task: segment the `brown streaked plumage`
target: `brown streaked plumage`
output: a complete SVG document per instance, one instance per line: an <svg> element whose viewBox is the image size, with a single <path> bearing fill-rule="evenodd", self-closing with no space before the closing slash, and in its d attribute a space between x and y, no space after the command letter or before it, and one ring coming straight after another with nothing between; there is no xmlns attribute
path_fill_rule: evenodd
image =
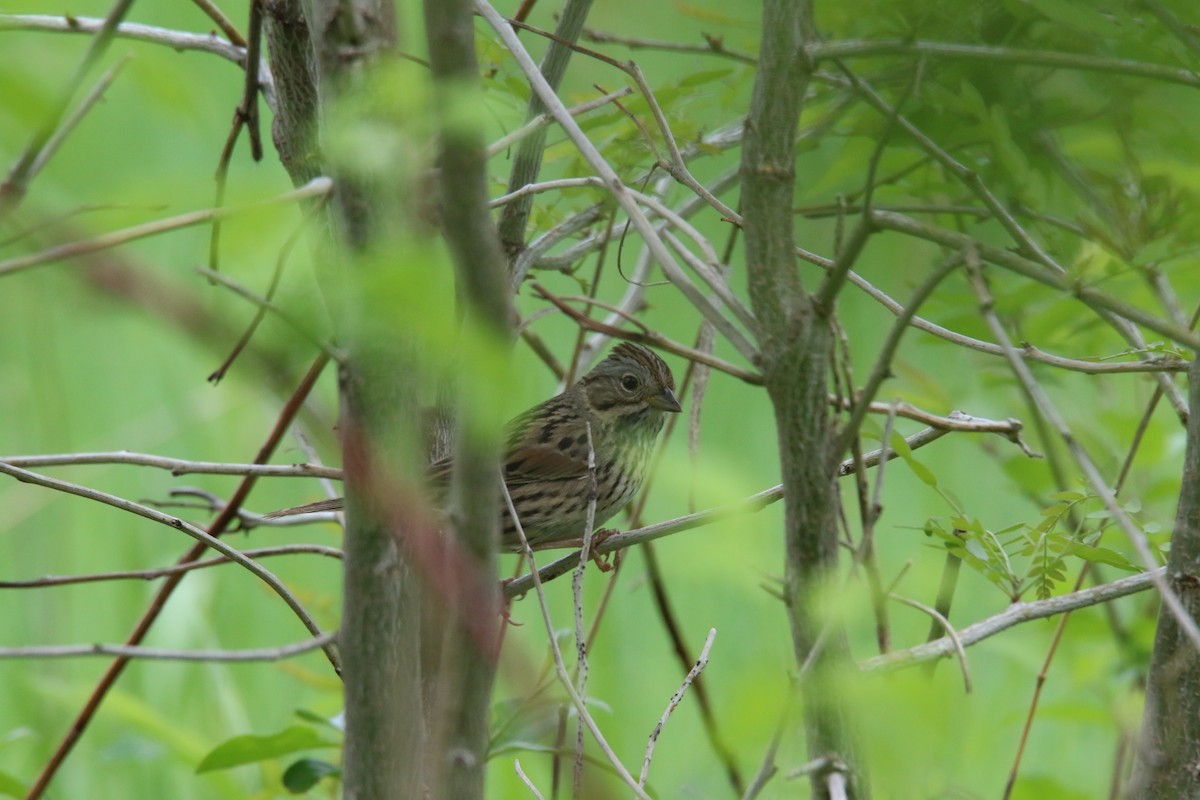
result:
<svg viewBox="0 0 1200 800"><path fill-rule="evenodd" d="M594 526L602 525L633 499L642 485L654 444L668 414L682 410L674 393L674 379L666 363L645 346L626 342L615 347L609 356L570 388L513 419L508 426L508 442L503 464L505 481L529 543L540 544L583 537L588 505L588 426L595 458L597 491ZM452 464L447 457L431 464L428 471L435 499L442 500ZM276 512L271 517L342 508L341 498ZM507 549L518 549L520 545L512 519L504 506L501 545Z"/></svg>

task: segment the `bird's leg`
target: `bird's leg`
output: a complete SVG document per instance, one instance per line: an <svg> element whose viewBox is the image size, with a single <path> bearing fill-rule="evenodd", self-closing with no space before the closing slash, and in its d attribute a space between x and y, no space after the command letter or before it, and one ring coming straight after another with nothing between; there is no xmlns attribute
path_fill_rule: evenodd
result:
<svg viewBox="0 0 1200 800"><path fill-rule="evenodd" d="M608 553L601 554L596 551L596 547L610 536L620 532L618 529L602 528L592 534L590 558L602 572L609 572L614 568L610 562ZM531 544L531 549L536 551L548 549L581 548L584 542L580 537L575 539L561 539Z"/></svg>
<svg viewBox="0 0 1200 800"><path fill-rule="evenodd" d="M614 554L608 553L599 553L596 548L605 540L611 536L621 531L610 528L603 528L594 532L592 536L591 547L591 559L600 571L606 573L610 571L615 567L610 557Z"/></svg>

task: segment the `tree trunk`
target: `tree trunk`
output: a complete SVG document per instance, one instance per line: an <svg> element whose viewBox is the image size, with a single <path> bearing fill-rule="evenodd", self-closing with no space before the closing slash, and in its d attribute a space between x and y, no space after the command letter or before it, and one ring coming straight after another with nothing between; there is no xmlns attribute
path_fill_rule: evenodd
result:
<svg viewBox="0 0 1200 800"><path fill-rule="evenodd" d="M467 800L482 799L489 736L488 715L498 654L500 607L498 576L500 437L479 436L479 421L466 418L476 403L458 403L449 536L445 562L447 597L433 608L441 618L436 675L425 676L435 686L429 723L433 737L434 766L429 788L430 796ZM472 4L467 0L424 0L425 21L437 110L441 113L439 191L442 228L454 260L464 335L496 343L492 351L498 359L508 341L512 315L505 262L488 204L485 144L478 129L464 126L454 112L479 88ZM460 369L494 365L459 364Z"/></svg>
<svg viewBox="0 0 1200 800"><path fill-rule="evenodd" d="M834 340L827 311L817 308L797 273L792 212L795 175L795 136L811 69L803 48L816 39L810 0L767 0L764 5L762 43L757 76L743 144L741 208L743 212L750 299L762 328L760 364L775 413L785 499L786 600L797 663L803 668L802 686L810 756L824 765L811 776L814 797L829 798L835 783L846 785L846 797L867 797L866 785L853 755L847 718L828 678L846 670L850 664L844 633L816 609L822 583L837 576L837 508L835 432L828 415L826 378Z"/></svg>
<svg viewBox="0 0 1200 800"><path fill-rule="evenodd" d="M337 164L315 146L318 129L336 102L345 114L349 95L372 92L375 62L395 50L396 36L392 3L312 0L267 0L267 29L281 106L273 132L281 157L296 181L331 172L335 182L328 263L336 266L327 276L338 339L347 351L340 378L347 520L342 648L345 665L346 736L343 771L344 797L364 800L412 797L482 798L499 614L496 556L498 533L498 436L465 436L481 426L458 424L449 531L439 532L426 505L419 476L426 458L418 425L420 362L406 333L375 295L398 280L387 246L419 228L400 175L336 174ZM431 1L424 4L436 109L442 124L439 166L440 221L455 262L464 336L496 340L501 354L511 320L510 294L501 247L487 206L484 146L480 134L464 127L456 111L478 82L471 8L464 0ZM451 381L440 394L453 399L458 389Z"/></svg>
<svg viewBox="0 0 1200 800"><path fill-rule="evenodd" d="M425 734L421 672L421 531L419 482L412 478L421 469L413 348L386 318L375 294L390 279L384 247L406 224L402 179L394 175L342 174L324 151L332 106L358 92L368 91L377 66L396 46L395 4L382 0L304 0L315 70L323 170L335 180L335 191L329 217L334 237L328 248L330 303L339 340L346 350L340 378L346 506L343 618L340 639L344 660L346 734L343 755L343 796L349 800L380 800L422 796L425 784Z"/></svg>
<svg viewBox="0 0 1200 800"><path fill-rule="evenodd" d="M1194 798L1200 796L1200 653L1181 628L1172 612L1164 604L1161 608L1147 687L1141 738L1130 796L1140 798ZM1193 618L1200 618L1200 358L1189 369L1189 416L1185 459L1180 494L1168 563L1167 577L1183 606Z"/></svg>

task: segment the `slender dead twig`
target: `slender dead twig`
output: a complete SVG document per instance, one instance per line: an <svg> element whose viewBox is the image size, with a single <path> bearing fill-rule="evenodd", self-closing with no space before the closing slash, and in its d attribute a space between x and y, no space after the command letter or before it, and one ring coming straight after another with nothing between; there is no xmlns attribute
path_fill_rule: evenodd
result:
<svg viewBox="0 0 1200 800"><path fill-rule="evenodd" d="M35 646L21 647L0 647L0 659L35 659L76 658L90 656L115 656L132 659L150 660L189 661L224 663L277 661L330 646L336 641L337 632L330 632L298 643L271 648L236 650L181 650L109 644Z"/></svg>
<svg viewBox="0 0 1200 800"><path fill-rule="evenodd" d="M115 35L120 38L162 45L177 51L196 51L218 56L240 67L245 61L245 48L241 45L227 41L214 34L200 34L135 23L122 22L115 28ZM64 15L16 15L0 14L0 31L11 30L31 30L61 33L96 33L104 26L104 19ZM265 100L270 108L275 109L276 100L274 86L268 66L263 63L260 67L260 82Z"/></svg>
<svg viewBox="0 0 1200 800"><path fill-rule="evenodd" d="M930 616L945 632L947 637L952 643L961 668L964 682L964 691L969 694L972 690L972 686L965 648L960 637L947 618L935 609L910 598L894 594L890 595L892 599L916 609Z"/></svg>
<svg viewBox="0 0 1200 800"><path fill-rule="evenodd" d="M584 421L588 451L587 464L588 482L586 516L578 562L572 578L572 590L576 646L576 690L580 697L587 697L586 692L589 669L587 652L589 643L585 633L583 605L583 582L587 565L591 555L598 492L595 455L590 422ZM580 719L577 724L574 775L575 796L580 796L582 789L584 754L584 735L585 723Z"/></svg>
<svg viewBox="0 0 1200 800"><path fill-rule="evenodd" d="M269 586L291 609L314 637L322 636L322 631L300 602L275 575L255 561L211 534L185 521L139 503L105 492L47 476L0 462L0 474L6 474L23 483L40 486L105 504L181 531L245 568ZM335 649L328 645L326 652L335 668L339 668L339 659Z"/></svg>
<svg viewBox="0 0 1200 800"><path fill-rule="evenodd" d="M654 749L661 732L670 716L681 701L687 689L708 664L709 654L716 635L716 628L711 628L698 657L695 663L684 679L680 687L671 698L665 710L650 736L643 762L639 780L640 785L645 786Z"/></svg>
<svg viewBox="0 0 1200 800"><path fill-rule="evenodd" d="M275 465L196 461L125 451L15 456L0 456L0 462L23 468L39 468L52 466L81 465L121 464L151 467L170 471L173 475L207 474L267 477L311 477L341 480L343 470L309 464Z"/></svg>
<svg viewBox="0 0 1200 800"><path fill-rule="evenodd" d="M507 487L501 477L500 482L508 513L512 519L527 562L530 568L529 575L536 593L552 654L555 668L560 683L566 692L577 712L616 772L641 800L650 800L644 789L631 775L611 748L592 717L584 699L578 694L566 668L546 599L533 551L530 547ZM573 562L578 563L579 554L575 554Z"/></svg>
<svg viewBox="0 0 1200 800"><path fill-rule="evenodd" d="M119 678L130 661L129 657L119 656L108 668L95 687L28 793L25 800L39 800L94 717L103 700ZM285 405L273 428L255 458L256 463L265 463L273 454L329 360L323 355L319 354ZM161 613L167 601L185 575L181 573L167 577L125 642L126 646L135 646L141 643ZM257 480L257 476L245 476L230 501L208 528L208 533L218 537L237 518L238 512ZM205 544L198 543L177 562L183 564L198 560L208 548Z"/></svg>
<svg viewBox="0 0 1200 800"><path fill-rule="evenodd" d="M246 42L229 18L210 0L192 0L221 30L232 44L242 47L246 47Z"/></svg>
<svg viewBox="0 0 1200 800"><path fill-rule="evenodd" d="M295 202L328 194L332 188L332 180L321 176L299 188L259 202L234 207L214 208L191 212L134 226L88 239L57 245L39 252L0 261L0 277L49 263L105 250L154 235L210 222L214 219L234 216L281 204Z"/></svg>
<svg viewBox="0 0 1200 800"><path fill-rule="evenodd" d="M115 571L66 576L49 576L23 581L0 581L0 589L30 589L127 579L154 580L185 572L233 563L224 556L210 559L156 569ZM342 550L321 545L305 544L293 544L245 550L241 551L244 556L254 559L280 555L301 554L317 554L342 559Z"/></svg>

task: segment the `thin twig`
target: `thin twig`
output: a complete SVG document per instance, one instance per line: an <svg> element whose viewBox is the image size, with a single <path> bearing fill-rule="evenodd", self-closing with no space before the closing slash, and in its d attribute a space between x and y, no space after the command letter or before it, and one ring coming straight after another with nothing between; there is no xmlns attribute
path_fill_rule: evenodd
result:
<svg viewBox="0 0 1200 800"><path fill-rule="evenodd" d="M954 646L954 651L959 660L964 682L964 691L970 694L972 687L965 649L958 634L947 618L935 609L913 599L894 594L890 598L921 611L931 617L936 623L940 625Z"/></svg>
<svg viewBox="0 0 1200 800"><path fill-rule="evenodd" d="M246 44L246 58L243 64L243 93L241 101L234 112L231 125L220 154L215 175L215 188L214 207L224 206L228 174L235 146L243 128L248 130L253 161L258 162L263 158L258 108L260 55L262 35L263 10L261 0L250 0L248 34L249 40ZM219 245L223 222L219 218L213 220L210 231L208 267L216 271L219 266Z"/></svg>
<svg viewBox="0 0 1200 800"><path fill-rule="evenodd" d="M218 27L233 44L242 47L246 47L246 42L229 18L210 0L192 0Z"/></svg>
<svg viewBox="0 0 1200 800"><path fill-rule="evenodd" d="M862 534L854 559L855 563L861 564L866 575L876 626L876 639L880 654L889 651L891 638L885 594L883 590L882 580L876 556L875 539L876 525L882 514L882 491L887 460L886 455L880 461L876 471L874 485L868 498L867 493L867 481L865 467L861 465L861 437L856 436L853 443L856 466L855 474L859 498ZM887 415L881 438L882 449L889 448L894 428L895 413Z"/></svg>
<svg viewBox="0 0 1200 800"><path fill-rule="evenodd" d="M779 771L775 761L787 722L791 714L795 694L794 690L788 692L770 741L759 768L746 790L741 796L741 800L755 800L769 781Z"/></svg>
<svg viewBox="0 0 1200 800"><path fill-rule="evenodd" d="M485 152L487 158L491 158L523 139L534 131L552 123L553 119L549 114L541 113L520 127L502 137L487 147ZM632 94L634 90L630 87L622 88L602 95L601 97L578 104L569 108L567 112L574 116L578 116L602 107L614 101Z"/></svg>
<svg viewBox="0 0 1200 800"><path fill-rule="evenodd" d="M1062 369L1089 374L1150 372L1162 371L1181 372L1188 370L1188 361L1171 356L1154 356L1148 359L1131 362L1111 363L1099 360L1087 360L1067 358L1046 352L1028 343L1022 343L1020 348L1023 355L1030 359ZM911 322L914 327L955 344L999 357L1004 357L1004 350L998 345L958 333L916 315ZM847 276L850 282L896 315L903 313L905 307L856 273L852 272Z"/></svg>
<svg viewBox="0 0 1200 800"><path fill-rule="evenodd" d="M252 320L229 354L219 367L207 377L209 382L216 383L222 379L237 358L249 343L268 312L274 308L269 305L274 298L280 284L287 259L313 219L324 210L328 194L308 205L292 232L280 247L267 291ZM214 259L210 259L210 268L216 270L211 261L216 259L214 251ZM214 224L213 230L215 238L218 226ZM224 202L220 198L215 205L220 205ZM209 278L214 283L219 283L215 278ZM234 288L226 283L227 288Z"/></svg>
<svg viewBox="0 0 1200 800"><path fill-rule="evenodd" d="M588 642L585 632L583 606L583 582L587 564L590 558L595 524L595 513L598 494L595 453L590 422L585 421L585 430L588 450L587 465L588 482L586 516L578 562L572 578L572 590L576 646L576 689L580 697L587 697L586 689L589 670L587 654ZM574 771L574 788L576 797L581 796L582 790L584 755L584 724L581 718L577 723Z"/></svg>
<svg viewBox="0 0 1200 800"><path fill-rule="evenodd" d="M528 196L548 191L556 191L562 189L592 187L590 188L606 189L605 184L600 178L593 176L582 176L580 177L557 179L534 183L524 184L518 189L489 200L488 207L493 208L501 207Z"/></svg>
<svg viewBox="0 0 1200 800"><path fill-rule="evenodd" d="M172 575L231 563L230 559L223 556L201 561L195 561L170 567L142 570L113 571L69 576L45 576L41 578L23 581L0 581L0 589L20 589L39 588L126 579L155 580ZM240 551L245 557L255 559L279 555L302 554L317 554L339 559L344 555L340 549L314 544L293 544Z"/></svg>
<svg viewBox="0 0 1200 800"><path fill-rule="evenodd" d="M277 661L319 649L326 648L336 642L337 631L316 636L305 641L273 648L234 650L180 650L109 644L32 646L24 647L0 647L0 659L36 659L75 658L89 656L115 656L134 659L236 663L241 662Z"/></svg>
<svg viewBox="0 0 1200 800"><path fill-rule="evenodd" d="M722 39L704 34L706 45L691 44L623 35L585 27L583 36L586 40L596 43L614 43L633 49L649 49L667 52L680 52L721 56L752 65L757 63L757 59L749 54L731 50L725 47Z"/></svg>
<svg viewBox="0 0 1200 800"><path fill-rule="evenodd" d="M659 721L650 735L639 779L639 785L645 786L651 761L656 743L668 719L681 701L687 689L707 665L710 651L716 635L716 628L711 628L698 658L695 663L684 679L680 687L671 698Z"/></svg>
<svg viewBox="0 0 1200 800"><path fill-rule="evenodd" d="M27 191L28 185L34 174L33 167L40 162L44 163L46 159L45 151L48 144L55 139L56 133L61 127L72 97L85 80L88 74L106 53L122 20L132 5L134 0L116 0L107 16L97 27L82 58L65 87L47 110L45 116L34 131L27 144L0 184L0 220L4 219L20 203Z"/></svg>
<svg viewBox="0 0 1200 800"><path fill-rule="evenodd" d="M991 263L1057 290L1065 296L1074 297L1095 310L1110 312L1140 325L1192 350L1200 351L1200 336L1171 320L1164 319L1062 273L1054 271L1004 248L991 246L964 234L891 212L875 210L871 215L876 224L884 228L934 242L960 252L975 252L981 260Z"/></svg>
<svg viewBox="0 0 1200 800"><path fill-rule="evenodd" d="M100 101L119 73L129 61L131 56L127 55L121 58L100 77L92 89L66 119L62 122L43 146L29 169L26 179L31 181L59 149L69 135L78 125L92 108Z"/></svg>
<svg viewBox="0 0 1200 800"><path fill-rule="evenodd" d="M196 273L206 277L254 305L264 312L269 311L281 320L297 334L332 360L340 362L343 356L333 345L310 332L304 321L295 317L268 299L257 294L229 276L203 266L194 267ZM219 371L209 376L210 380L219 374ZM274 289L273 283L270 289Z"/></svg>
<svg viewBox="0 0 1200 800"><path fill-rule="evenodd" d="M1018 382L1062 440L1105 507L1132 543L1143 565L1156 576L1158 564L1144 532L1136 525L1119 503L1090 456L1071 431L1065 420L1009 341L1007 334L993 310L993 299L982 277L980 265L968 257L967 266L972 285L978 295L983 316L997 341L1008 350L1008 360ZM1154 581L1164 603L1178 621L1181 630L1196 647L1200 649L1200 628L1164 576L1159 575Z"/></svg>
<svg viewBox="0 0 1200 800"><path fill-rule="evenodd" d="M275 575L252 559L205 531L185 521L144 505L98 490L43 475L0 462L0 473L8 475L21 482L44 487L114 507L180 531L203 543L249 571L269 586L288 606L311 634L315 637L322 636L322 631L300 602ZM330 663L337 667L340 661L334 647L329 643L325 648Z"/></svg>
<svg viewBox="0 0 1200 800"><path fill-rule="evenodd" d="M911 321L920 307L932 294L944 279L963 264L963 254L955 253L942 261L916 289L901 313L897 317L889 331L869 377L860 392L856 393L851 409L850 416L839 433L834 452L839 455L845 452L852 438L858 435L859 429L869 410L869 405L884 382L892 373L892 360Z"/></svg>
<svg viewBox="0 0 1200 800"><path fill-rule="evenodd" d="M256 211L273 206L295 202L328 194L332 188L332 181L325 177L318 177L304 186L258 202L239 206L199 210L138 225L101 235L93 238L62 244L35 253L0 261L0 277L34 267L108 249L154 235L207 223L218 218L222 219Z"/></svg>
<svg viewBox="0 0 1200 800"><path fill-rule="evenodd" d="M119 657L111 663L97 683L27 794L26 800L39 800L95 716L101 704L129 663L128 657ZM323 354L316 357L303 378L282 409L272 429L256 455L255 463L264 463L269 460L315 385L328 360ZM134 647L142 642L185 575L170 575L156 593L124 643ZM244 476L229 502L208 527L208 533L220 536L236 518L239 511L258 479L254 476ZM197 542L177 563L188 563L199 559L208 548L205 544Z"/></svg>
<svg viewBox="0 0 1200 800"><path fill-rule="evenodd" d="M500 482L507 510L512 519L530 570L529 575L538 599L538 605L541 612L553 658L555 669L560 683L566 692L580 717L586 725L609 762L623 780L641 800L651 799L624 766L609 745L593 719L583 698L578 694L566 669L547 602L533 551L530 547L507 487L502 478ZM577 553L573 559L577 565L579 557Z"/></svg>
<svg viewBox="0 0 1200 800"><path fill-rule="evenodd" d="M514 759L514 768L516 773L520 779L532 793L537 800L544 800L543 796L523 770L520 763L519 759Z"/></svg>
<svg viewBox="0 0 1200 800"><path fill-rule="evenodd" d="M162 45L177 51L198 51L218 56L240 67L245 63L245 50L243 46L229 42L212 33L200 34L135 23L122 22L116 29L116 37ZM11 30L32 30L48 32L77 33L97 33L104 25L104 19L64 15L14 15L0 14L0 31ZM274 109L276 101L273 83L268 66L264 63L260 68L260 84L269 107Z"/></svg>
<svg viewBox="0 0 1200 800"><path fill-rule="evenodd" d="M1200 88L1200 77L1194 70L1126 59L1112 58L1059 51L1046 51L923 40L876 39L872 40L848 40L816 42L806 47L807 55L815 61L889 55L921 55L955 59L1043 66L1115 74L1161 81Z"/></svg>
<svg viewBox="0 0 1200 800"><path fill-rule="evenodd" d="M0 462L23 468L35 468L70 465L123 464L151 467L170 471L173 475L202 474L271 477L312 477L342 480L342 470L311 464L277 465L196 461L125 451L76 453L18 456L0 456Z"/></svg>
<svg viewBox="0 0 1200 800"><path fill-rule="evenodd" d="M532 288L542 297L552 303L581 327L585 329L599 332L614 338L646 344L692 361L703 364L731 375L753 385L761 385L762 377L757 373L744 369L704 352L673 341L653 331L637 332L630 332L591 318L579 312L567 305L563 298L555 296L535 281ZM625 317L624 310L614 309L613 313Z"/></svg>

